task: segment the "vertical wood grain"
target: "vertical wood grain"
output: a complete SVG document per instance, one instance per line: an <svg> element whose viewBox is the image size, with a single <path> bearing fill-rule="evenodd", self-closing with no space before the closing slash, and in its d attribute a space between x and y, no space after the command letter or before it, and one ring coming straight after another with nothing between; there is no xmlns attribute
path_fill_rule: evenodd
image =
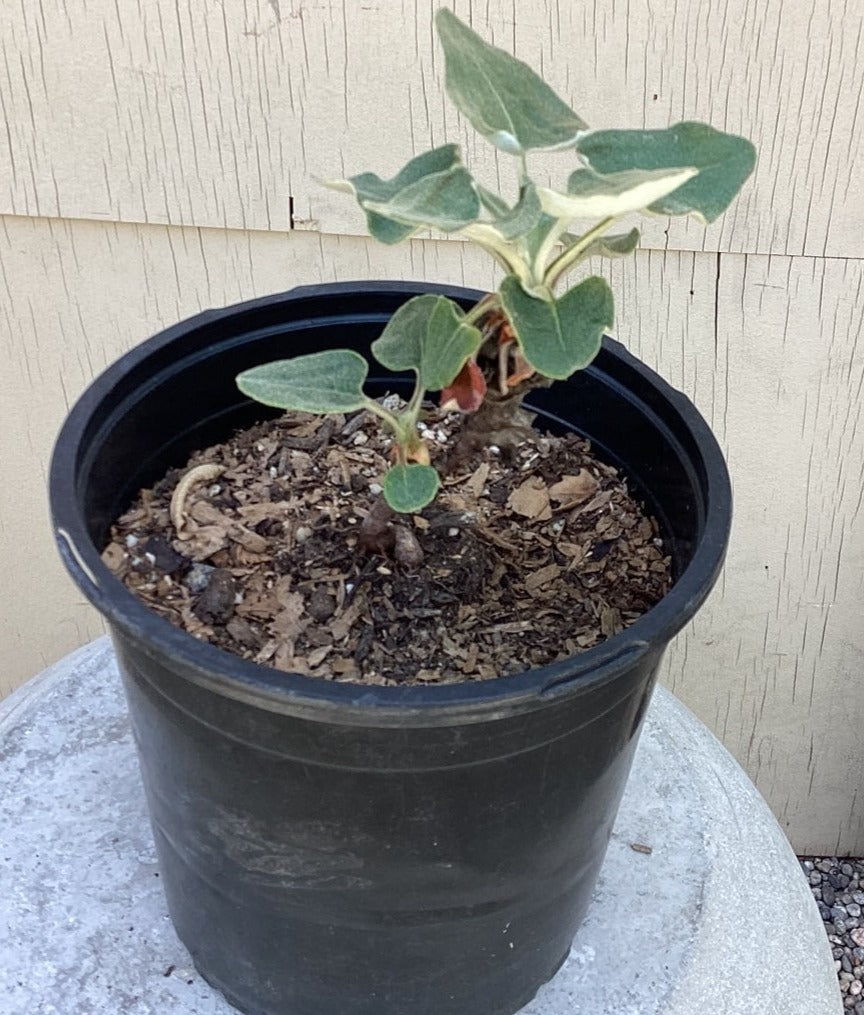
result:
<svg viewBox="0 0 864 1015"><path fill-rule="evenodd" d="M442 60L430 23L439 0L420 0L412 5L344 0L252 0L206 3L190 0L43 0L9 1L0 23L0 213L278 231L289 228L292 196L298 226L338 234L362 232L362 220L347 201L320 188L315 180L363 171L393 172L413 154L446 140L462 140L468 161L482 179L513 191L516 179L506 156L497 166L490 147L467 130L443 95ZM489 38L536 66L593 127L663 127L682 119L703 119L754 139L761 153L755 178L728 215L708 229L691 220L648 222L645 245L657 248L862 257L864 245L864 7L855 0L724 0L708 3L601 0L577 4L541 0L515 8L511 0L454 0L453 8ZM572 154L535 157L541 172L563 181L572 167Z"/></svg>

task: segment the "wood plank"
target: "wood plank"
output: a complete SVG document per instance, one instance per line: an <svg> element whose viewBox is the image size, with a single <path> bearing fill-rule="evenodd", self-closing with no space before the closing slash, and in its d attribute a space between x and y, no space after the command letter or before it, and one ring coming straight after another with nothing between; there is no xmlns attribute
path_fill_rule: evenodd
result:
<svg viewBox="0 0 864 1015"><path fill-rule="evenodd" d="M487 145L470 139L441 94L441 59L434 45L429 20L438 0L402 6L297 0L248 0L203 8L170 0L118 4L110 0L9 4L0 33L0 110L6 126L0 137L0 213L268 230L289 228L291 195L300 227L331 233L360 233L363 221L348 202L317 187L314 179L372 169L386 175L428 145L466 138L466 156L481 178L514 186L509 166L495 167ZM585 5L546 0L520 7L498 0L480 6L461 0L453 7L486 35L543 70L556 88L595 126L659 127L683 118L700 118L754 138L762 152L757 175L727 218L706 229L693 222L648 222L644 244L653 248L864 257L864 166L861 97L864 86L864 9L852 0L806 0L802 2L727 0L704 4L601 0ZM540 158L541 169L566 177L567 155Z"/></svg>
<svg viewBox="0 0 864 1015"><path fill-rule="evenodd" d="M670 652L667 674L669 685L717 732L755 781L799 851L860 855L864 848L864 812L860 806L864 704L860 684L864 652L860 606L864 600L864 515L861 510L864 472L862 321L864 314L864 267L860 261L724 255L720 263L716 340L719 398L711 417L727 453L733 479L735 514L731 547L719 590Z"/></svg>

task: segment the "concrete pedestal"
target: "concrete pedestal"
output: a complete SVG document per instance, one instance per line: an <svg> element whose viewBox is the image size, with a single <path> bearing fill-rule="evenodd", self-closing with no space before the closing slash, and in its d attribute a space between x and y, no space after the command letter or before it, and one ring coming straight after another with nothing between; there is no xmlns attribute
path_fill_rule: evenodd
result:
<svg viewBox="0 0 864 1015"><path fill-rule="evenodd" d="M716 739L669 693L659 688L650 707L629 783L591 909L564 966L521 1015L840 1015L842 1008L828 945L818 913L788 842L750 781ZM167 916L120 682L109 640L100 639L64 659L0 704L0 1011L12 1015L229 1015L234 1010L197 975Z"/></svg>

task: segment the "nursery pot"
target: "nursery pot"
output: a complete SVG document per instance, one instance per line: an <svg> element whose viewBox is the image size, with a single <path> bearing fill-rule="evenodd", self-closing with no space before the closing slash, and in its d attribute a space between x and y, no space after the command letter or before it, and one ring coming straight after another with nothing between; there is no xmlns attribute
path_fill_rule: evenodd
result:
<svg viewBox="0 0 864 1015"><path fill-rule="evenodd" d="M399 304L421 292L444 292L469 307L480 293L431 285L375 282L315 286L204 313L164 331L125 355L94 382L70 413L54 450L50 482L53 522L60 553L75 582L109 622L123 676L170 916L202 975L242 1011L259 1015L507 1015L522 1007L562 964L592 895L664 648L701 605L718 575L728 538L731 508L728 476L718 445L692 404L614 342L608 341L591 367L530 397L540 426L586 434L600 457L623 468L636 495L658 519L674 563L675 583L662 601L628 629L578 656L510 677L444 686L367 687L284 673L234 657L175 628L145 608L111 574L99 558L112 522L138 493L197 450L268 414L237 392L233 377L255 363L347 345L365 354ZM377 391L399 383L379 372Z"/></svg>

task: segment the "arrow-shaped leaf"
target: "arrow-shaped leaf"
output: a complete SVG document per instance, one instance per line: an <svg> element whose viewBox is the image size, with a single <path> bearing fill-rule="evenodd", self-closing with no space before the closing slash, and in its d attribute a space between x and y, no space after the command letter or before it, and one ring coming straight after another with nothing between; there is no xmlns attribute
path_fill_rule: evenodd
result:
<svg viewBox="0 0 864 1015"><path fill-rule="evenodd" d="M361 408L368 402L362 390L368 371L366 360L355 352L348 350L326 350L321 352L268 363L245 371L237 377L236 382L242 393L266 405L315 413L346 412Z"/></svg>
<svg viewBox="0 0 864 1015"><path fill-rule="evenodd" d="M612 326L614 308L612 292L603 278L589 277L564 294L560 299L542 299L528 295L514 276L507 276L499 289L502 303L525 359L539 374L556 379L564 379L590 363L599 351L604 330Z"/></svg>
<svg viewBox="0 0 864 1015"><path fill-rule="evenodd" d="M696 167L697 175L666 195L652 199L650 210L657 213L673 215L693 213L708 222L714 221L728 206L754 168L756 150L746 138L718 131L708 125L695 122L683 122L664 130L609 130L589 132L578 139L577 150L596 172L605 174L631 170L655 170L676 167Z"/></svg>
<svg viewBox="0 0 864 1015"><path fill-rule="evenodd" d="M579 218L598 219L621 216L629 212L642 210L677 189L697 174L697 169L688 167L670 169L632 169L602 175L589 169L578 169L568 179L566 195L547 188L537 188L544 213L559 219L575 219Z"/></svg>
<svg viewBox="0 0 864 1015"><path fill-rule="evenodd" d="M472 179L460 161L459 146L448 144L417 156L405 165L396 176L389 180L383 180L374 173L363 173L344 180L325 181L326 186L354 195L366 214L369 233L380 242L393 244L405 239L423 225L433 225L444 230L455 229L477 218L479 211L479 201Z"/></svg>
<svg viewBox="0 0 864 1015"><path fill-rule="evenodd" d="M385 475L382 486L383 494L389 506L398 513L413 513L419 511L433 500L439 485L439 478L435 469L428 465L416 464L400 464L392 467Z"/></svg>
<svg viewBox="0 0 864 1015"><path fill-rule="evenodd" d="M436 27L445 53L445 83L448 94L455 105L480 133L502 150L511 154L519 154L531 149L547 149L573 146L579 132L586 129L586 125L530 67L506 52L488 44L446 8L436 13Z"/></svg>
<svg viewBox="0 0 864 1015"><path fill-rule="evenodd" d="M401 190L385 202L366 201L363 206L372 213L418 228L423 227L432 227L444 232L455 231L478 219L480 208L480 203L473 180L464 166L459 165L445 171L429 175Z"/></svg>
<svg viewBox="0 0 864 1015"><path fill-rule="evenodd" d="M463 311L454 302L443 296L426 294L410 299L394 313L381 335L371 346L373 354L382 365L394 371L415 370L423 390L437 391L448 385L456 376L468 358L475 353L481 343L481 334L477 328L465 323Z"/></svg>

